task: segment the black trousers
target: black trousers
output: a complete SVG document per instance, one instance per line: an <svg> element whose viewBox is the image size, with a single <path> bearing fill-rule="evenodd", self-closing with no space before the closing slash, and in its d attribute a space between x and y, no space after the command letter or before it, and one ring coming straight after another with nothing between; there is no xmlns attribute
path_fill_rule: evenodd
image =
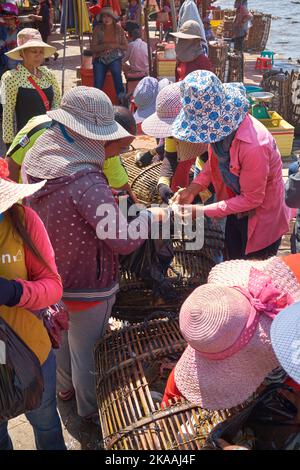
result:
<svg viewBox="0 0 300 470"><path fill-rule="evenodd" d="M281 237L276 241L270 245L258 251L247 254L245 254L248 237L248 216L246 216L238 219L237 215L228 215L227 218L225 230L225 242L228 260L237 259L249 259L253 258L260 259L266 259L277 254L281 241Z"/></svg>

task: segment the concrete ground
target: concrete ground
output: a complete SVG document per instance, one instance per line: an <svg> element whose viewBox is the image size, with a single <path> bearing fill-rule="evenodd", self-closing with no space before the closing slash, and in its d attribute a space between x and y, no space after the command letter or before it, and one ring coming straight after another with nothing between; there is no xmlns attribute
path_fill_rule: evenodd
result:
<svg viewBox="0 0 300 470"><path fill-rule="evenodd" d="M64 403L58 400L58 407L62 423L64 436L68 449L73 450L86 449L84 450L101 449L101 432L100 428L92 424L84 424L77 414L75 400ZM9 432L14 444L14 448L18 450L31 450L35 449L33 433L31 427L23 415L9 421ZM81 60L79 43L78 39L72 37L67 39L67 54L65 62L65 73L64 90L68 90L77 84L76 67L80 66ZM51 43L57 48L60 55L57 61L50 60L48 66L55 71L60 83L62 78L62 66L63 40L60 34L56 33L50 37ZM256 56L246 54L245 75L245 83L259 83L261 76L255 73L254 67ZM146 136L136 138L133 144L135 148L152 148L155 144L155 140ZM281 248L282 253L289 253L289 237L285 236ZM296 139L294 148L300 155L300 139ZM287 174L287 167L290 160L284 160L284 166L285 168L283 174L286 179ZM83 46L89 47L89 37L84 37Z"/></svg>

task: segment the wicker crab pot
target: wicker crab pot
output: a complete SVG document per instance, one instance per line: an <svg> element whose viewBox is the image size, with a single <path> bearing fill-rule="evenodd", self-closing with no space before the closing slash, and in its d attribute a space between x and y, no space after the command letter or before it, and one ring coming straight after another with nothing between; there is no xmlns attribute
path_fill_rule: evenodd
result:
<svg viewBox="0 0 300 470"><path fill-rule="evenodd" d="M135 158L138 151L133 151L126 153L122 154L122 162L125 169L128 175L130 186L131 184L132 189L140 201L146 204L153 203L157 203L161 202L161 201L157 192L157 185L159 178L160 171L162 163L161 161L153 163L145 168L139 168L135 163ZM145 148L145 153L147 150Z"/></svg>
<svg viewBox="0 0 300 470"><path fill-rule="evenodd" d="M130 272L123 270L120 274L120 289L114 306L112 315L118 319L130 321L132 323L142 321L150 314L157 312L157 316L161 318L162 312L170 310L178 312L182 303L192 291L198 286L207 282L207 278L210 271L215 264L214 259L214 255L218 249L220 252L224 246L224 232L221 226L205 227L205 245L200 251L186 251L184 242L180 240L173 240L174 253L174 257L166 277L169 284L169 290L165 296L156 296L150 286Z"/></svg>
<svg viewBox="0 0 300 470"><path fill-rule="evenodd" d="M160 403L168 375L185 349L186 344L180 333L178 321L173 318L161 320L154 320L115 331L110 333L100 340L95 347L96 389L99 412L105 450L194 450L201 449L208 435L214 427L232 414L230 411L210 412L188 402L183 399L169 408L161 408Z"/></svg>

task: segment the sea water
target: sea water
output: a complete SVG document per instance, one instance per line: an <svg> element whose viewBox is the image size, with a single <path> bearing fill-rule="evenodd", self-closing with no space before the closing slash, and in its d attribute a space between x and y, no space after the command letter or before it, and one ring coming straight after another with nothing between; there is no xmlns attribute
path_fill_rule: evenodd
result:
<svg viewBox="0 0 300 470"><path fill-rule="evenodd" d="M300 60L300 0L248 0L248 9L272 14L272 20L270 33L268 42L267 49L273 51L279 55L279 59L286 60L289 58ZM234 0L218 0L214 5L223 8L233 8L234 4Z"/></svg>

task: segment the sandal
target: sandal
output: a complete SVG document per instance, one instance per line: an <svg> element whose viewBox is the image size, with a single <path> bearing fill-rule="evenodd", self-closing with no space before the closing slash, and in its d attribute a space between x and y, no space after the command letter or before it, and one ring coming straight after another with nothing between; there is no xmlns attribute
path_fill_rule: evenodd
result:
<svg viewBox="0 0 300 470"><path fill-rule="evenodd" d="M75 390L73 389L66 391L59 391L58 394L57 393L59 399L63 401L68 401L72 399L75 395Z"/></svg>

